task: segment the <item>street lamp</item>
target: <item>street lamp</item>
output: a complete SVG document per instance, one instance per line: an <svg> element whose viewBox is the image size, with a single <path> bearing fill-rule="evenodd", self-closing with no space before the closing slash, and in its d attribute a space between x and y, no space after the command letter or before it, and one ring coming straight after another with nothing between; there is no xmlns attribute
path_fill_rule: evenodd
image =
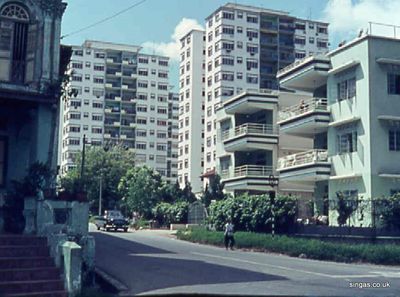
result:
<svg viewBox="0 0 400 297"><path fill-rule="evenodd" d="M267 184L272 187L273 190L269 192L269 196L271 207L272 220L272 224L271 231L272 237L274 240L275 232L275 212L274 208L276 193L274 189L276 187L279 185L279 178L275 177L274 175L270 175L267 181Z"/></svg>

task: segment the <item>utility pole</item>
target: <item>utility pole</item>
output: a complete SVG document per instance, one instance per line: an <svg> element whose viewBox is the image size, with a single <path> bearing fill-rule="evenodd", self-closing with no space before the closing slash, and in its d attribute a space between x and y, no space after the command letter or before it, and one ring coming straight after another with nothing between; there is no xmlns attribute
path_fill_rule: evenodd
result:
<svg viewBox="0 0 400 297"><path fill-rule="evenodd" d="M102 212L102 175L100 176L99 187L99 206L98 215L101 216Z"/></svg>

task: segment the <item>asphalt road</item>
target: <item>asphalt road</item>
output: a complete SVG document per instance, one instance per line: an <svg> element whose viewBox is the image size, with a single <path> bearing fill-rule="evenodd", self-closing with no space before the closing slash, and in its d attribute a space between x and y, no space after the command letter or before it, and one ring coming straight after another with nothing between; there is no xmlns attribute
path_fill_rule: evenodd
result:
<svg viewBox="0 0 400 297"><path fill-rule="evenodd" d="M153 294L192 293L229 295L298 296L400 296L400 267L392 267L358 264L346 264L295 258L273 254L238 251L227 251L221 248L190 243L181 241L168 237L166 232L148 231L138 231L130 233L108 233L95 231L91 228L96 239L96 265L102 270L111 275L129 288L125 296ZM361 285L370 288L357 288Z"/></svg>

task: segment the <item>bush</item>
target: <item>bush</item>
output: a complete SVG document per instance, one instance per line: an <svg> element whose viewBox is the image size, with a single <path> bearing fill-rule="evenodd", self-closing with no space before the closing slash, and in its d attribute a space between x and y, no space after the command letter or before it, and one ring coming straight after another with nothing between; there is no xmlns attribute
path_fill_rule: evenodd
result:
<svg viewBox="0 0 400 297"><path fill-rule="evenodd" d="M235 226L235 230L239 231L268 232L271 230L272 220L272 216L270 198L266 195L252 196L245 194L234 198L228 198L225 200L218 201L210 205L210 210L209 223L213 225L218 230L223 230L224 226L229 218L231 218ZM287 196L278 196L275 200L275 212L276 230L280 232L287 232L294 223L297 206L297 202L296 198Z"/></svg>
<svg viewBox="0 0 400 297"><path fill-rule="evenodd" d="M400 247L393 244L378 245L368 244L353 245L344 243L339 243L325 242L317 240L296 238L284 236L276 236L273 240L270 234L264 234L248 232L235 232L236 247L241 248L249 248L278 253L282 253L291 256L297 257L303 253L310 259L324 260L340 262L366 262L375 264L394 265L400 265ZM195 228L188 231L178 231L177 236L179 239L194 242L223 246L223 232L215 231L208 231L203 228Z"/></svg>
<svg viewBox="0 0 400 297"><path fill-rule="evenodd" d="M173 204L168 203L164 202L159 203L153 210L153 214L154 218L159 224L159 225L163 226L175 223L178 224L187 223L188 211L189 203L184 201L180 201L182 202L177 202Z"/></svg>

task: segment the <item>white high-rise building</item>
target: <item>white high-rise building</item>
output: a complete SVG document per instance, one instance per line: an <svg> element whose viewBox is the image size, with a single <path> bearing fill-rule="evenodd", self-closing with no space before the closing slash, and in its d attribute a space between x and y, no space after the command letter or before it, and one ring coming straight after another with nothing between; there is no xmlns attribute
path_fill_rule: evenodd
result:
<svg viewBox="0 0 400 297"><path fill-rule="evenodd" d="M125 45L96 41L87 41L81 46L74 46L70 64L71 76L70 89L76 94L62 104L60 157L61 173L64 173L73 166L74 157L78 151L82 150L84 134L89 145L99 145L121 143L128 148L134 150L136 154L136 164L145 164L155 169L168 181L174 181L177 177L177 161L176 157L177 141L177 114L176 97L169 94L169 61L168 57L142 54L138 46Z"/></svg>
<svg viewBox="0 0 400 297"><path fill-rule="evenodd" d="M180 85L179 136L179 157L178 161L179 170L178 179L181 187L184 187L186 181L190 182L194 193L199 193L202 189L202 182L200 177L203 173L204 127L204 97L205 93L204 78L204 69L205 57L204 53L205 49L204 31L198 30L193 30L181 39Z"/></svg>
<svg viewBox="0 0 400 297"><path fill-rule="evenodd" d="M211 176L217 171L217 139L218 122L229 116L221 108L223 103L239 94L244 92L257 93L264 89L278 89L276 75L277 71L306 56L324 53L328 52L328 24L294 17L285 12L229 3L220 7L206 19L206 30L204 34L204 41L199 37L192 41L192 48L201 51L204 47L204 63L198 63L192 67L190 76L199 75L203 77L201 85L204 90L204 122L203 126L204 130L203 177ZM182 60L181 67L180 96L185 98L187 90L193 88L191 77L182 72L182 67L186 60L187 45L183 45L181 52ZM200 177L188 175L188 180L193 184L200 183ZM185 159L182 157L182 167L178 174L184 181ZM188 157L188 163L186 168L193 170L198 167L196 163L192 163ZM189 135L200 135L193 125ZM197 102L189 95L190 103ZM193 136L194 141L199 141L199 136ZM308 146L301 142L303 148ZM200 108L195 109L200 112Z"/></svg>

